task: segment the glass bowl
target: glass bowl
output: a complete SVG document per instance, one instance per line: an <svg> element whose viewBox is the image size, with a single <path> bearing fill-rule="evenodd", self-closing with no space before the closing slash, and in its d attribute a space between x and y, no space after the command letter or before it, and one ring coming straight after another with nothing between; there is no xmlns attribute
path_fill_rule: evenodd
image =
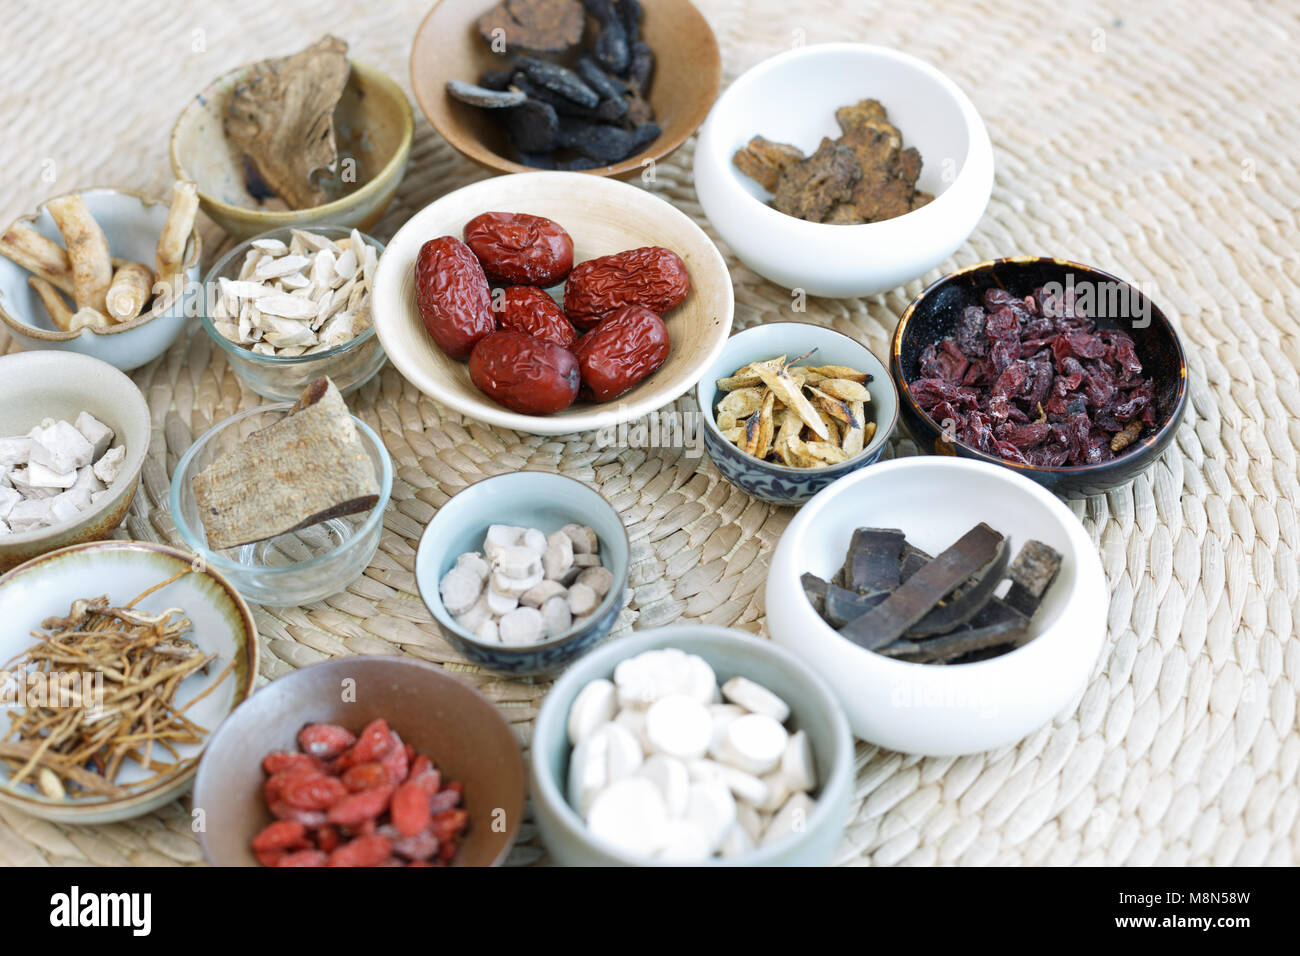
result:
<svg viewBox="0 0 1300 956"><path fill-rule="evenodd" d="M287 227L266 232L237 245L213 265L204 281L204 295L200 310L200 320L209 337L225 352L229 363L239 378L258 394L275 401L294 401L311 381L321 376L330 376L342 394L350 394L375 375L386 361L386 355L376 334L373 319L373 289L371 325L350 341L320 353L289 357L262 355L226 338L216 330L210 313L216 302L218 278L237 279L244 257L255 240L277 239L287 244L291 241L293 228ZM351 229L334 226L310 226L305 230L336 240L350 236ZM372 237L362 234L364 240L382 254L384 245Z"/></svg>
<svg viewBox="0 0 1300 956"><path fill-rule="evenodd" d="M353 417L364 446L375 467L380 490L378 503L367 512L333 519L260 542L219 551L209 549L192 487L192 479L212 462L241 443L249 434L283 419L293 406L289 402L245 410L218 423L197 439L177 464L170 488L170 511L180 539L205 565L222 573L248 601L271 606L309 605L341 590L362 574L375 554L382 531L382 518L391 493L393 472L390 456L377 434L361 420Z"/></svg>

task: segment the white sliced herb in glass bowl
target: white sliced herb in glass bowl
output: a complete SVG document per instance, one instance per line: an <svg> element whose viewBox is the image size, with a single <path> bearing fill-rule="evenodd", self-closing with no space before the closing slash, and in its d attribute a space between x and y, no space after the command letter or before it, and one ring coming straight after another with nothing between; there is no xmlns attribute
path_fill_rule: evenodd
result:
<svg viewBox="0 0 1300 956"><path fill-rule="evenodd" d="M370 289L383 244L351 228L321 226L306 230L290 228L276 229L237 245L214 265L206 277L201 321L209 336L224 350L235 373L259 395L276 400L293 402L311 380L328 375L345 395L355 390L375 375L387 359L373 326Z"/></svg>

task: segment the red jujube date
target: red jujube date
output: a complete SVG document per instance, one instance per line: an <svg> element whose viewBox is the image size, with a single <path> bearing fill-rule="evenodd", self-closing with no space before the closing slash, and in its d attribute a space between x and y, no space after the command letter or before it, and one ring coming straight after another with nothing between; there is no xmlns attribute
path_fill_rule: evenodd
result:
<svg viewBox="0 0 1300 956"><path fill-rule="evenodd" d="M469 361L470 378L480 390L507 408L524 414L543 415L560 411L570 406L576 398L581 380L577 358L572 352L554 343L518 331L500 331L485 337L474 348Z"/></svg>
<svg viewBox="0 0 1300 956"><path fill-rule="evenodd" d="M457 360L466 359L479 339L495 330L496 326L487 279L479 261L464 243L452 236L443 236L424 243L417 257L415 274L417 305L427 331L441 350Z"/></svg>

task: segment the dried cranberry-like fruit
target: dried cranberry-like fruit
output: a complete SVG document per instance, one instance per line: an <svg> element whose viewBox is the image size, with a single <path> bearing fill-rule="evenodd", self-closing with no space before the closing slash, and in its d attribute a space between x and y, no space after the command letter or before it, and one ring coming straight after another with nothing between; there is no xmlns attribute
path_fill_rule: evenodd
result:
<svg viewBox="0 0 1300 956"><path fill-rule="evenodd" d="M496 320L492 310L488 283L482 266L468 246L453 236L443 236L424 243L417 257L415 272L417 306L427 331L441 350L454 359L466 359L478 340L496 329Z"/></svg>
<svg viewBox="0 0 1300 956"><path fill-rule="evenodd" d="M575 325L583 329L593 328L602 318L620 308L633 305L641 306L661 316L684 302L690 291L690 279L684 262L674 251L661 247L644 247L585 261L574 267L565 286L564 312Z"/></svg>
<svg viewBox="0 0 1300 956"><path fill-rule="evenodd" d="M493 281L518 285L551 286L563 280L573 267L573 241L569 234L557 223L547 218L524 213L486 212L470 220L464 228L465 243L478 259L487 277Z"/></svg>
<svg viewBox="0 0 1300 956"><path fill-rule="evenodd" d="M578 341L578 333L554 299L543 289L533 286L516 286L508 286L501 294L501 306L499 314L499 322L502 329L522 332L571 350Z"/></svg>
<svg viewBox="0 0 1300 956"><path fill-rule="evenodd" d="M480 390L507 408L524 414L539 415L552 414L570 406L576 398L581 380L577 358L572 352L556 344L517 331L500 331L485 337L475 347L469 361L469 377Z"/></svg>
<svg viewBox="0 0 1300 956"><path fill-rule="evenodd" d="M669 354L670 340L666 326L659 315L647 308L632 304L610 314L580 340L576 353L581 369L584 394L599 402L608 401L626 392L662 365Z"/></svg>

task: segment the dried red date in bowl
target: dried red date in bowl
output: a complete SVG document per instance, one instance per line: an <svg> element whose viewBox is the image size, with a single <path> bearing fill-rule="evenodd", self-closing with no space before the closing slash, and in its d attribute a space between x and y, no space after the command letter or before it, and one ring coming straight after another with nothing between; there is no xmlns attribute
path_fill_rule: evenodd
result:
<svg viewBox="0 0 1300 956"><path fill-rule="evenodd" d="M1172 442L1187 403L1186 361L1178 333L1164 313L1138 288L1101 270L1069 261L1046 257L1010 257L978 263L943 277L922 292L908 307L897 326L891 352L890 371L900 396L900 418L922 451L979 459L1012 468L1058 493L1070 496L1098 494L1128 482L1149 467ZM1044 287L1059 294L1072 290L1079 311L1094 319L1098 330L1116 329L1128 333L1142 367L1141 377L1152 379L1154 419L1130 445L1117 451L1114 458L1092 464L1051 466L1011 462L959 439L951 421L938 421L923 408L911 386L919 377L924 348L956 334L964 309L982 304L986 289L1002 289L1021 299Z"/></svg>

